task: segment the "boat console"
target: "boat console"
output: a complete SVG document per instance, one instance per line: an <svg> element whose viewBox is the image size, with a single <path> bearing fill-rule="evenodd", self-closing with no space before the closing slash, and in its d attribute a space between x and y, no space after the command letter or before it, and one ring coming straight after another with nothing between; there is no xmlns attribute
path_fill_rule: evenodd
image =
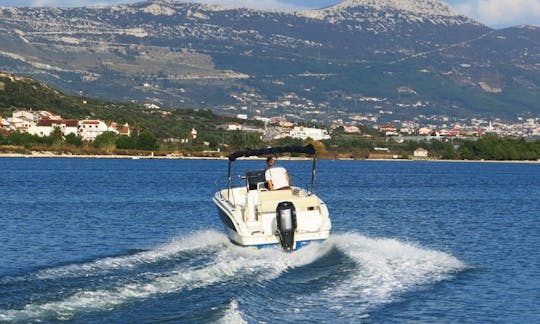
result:
<svg viewBox="0 0 540 324"><path fill-rule="evenodd" d="M254 170L250 171L246 171L246 179L248 190L263 189L267 190L267 185L265 175L265 170Z"/></svg>

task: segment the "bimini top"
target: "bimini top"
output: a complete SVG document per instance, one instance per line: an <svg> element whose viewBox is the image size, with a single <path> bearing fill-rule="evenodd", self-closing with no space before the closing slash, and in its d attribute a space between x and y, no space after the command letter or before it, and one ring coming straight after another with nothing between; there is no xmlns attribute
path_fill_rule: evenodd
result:
<svg viewBox="0 0 540 324"><path fill-rule="evenodd" d="M238 151L233 153L228 156L229 161L232 162L241 157L259 156L266 155L274 154L293 153L303 153L312 156L316 155L316 150L312 144L309 144L305 146L295 146L273 147L261 149L257 149Z"/></svg>

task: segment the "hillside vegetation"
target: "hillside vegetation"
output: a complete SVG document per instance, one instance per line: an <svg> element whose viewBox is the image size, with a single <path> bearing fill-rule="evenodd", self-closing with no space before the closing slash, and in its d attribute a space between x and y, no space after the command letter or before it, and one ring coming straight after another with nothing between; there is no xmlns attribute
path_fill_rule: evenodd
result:
<svg viewBox="0 0 540 324"><path fill-rule="evenodd" d="M82 119L89 118L103 120L108 123L113 121L121 124L128 123L136 135L148 133L160 140L169 138L180 139L188 139L193 128L198 132L197 138L182 147L183 150L194 151L212 148L215 149L225 141L234 142L234 134L226 134L221 130L216 129L217 125L227 122L239 120L217 115L209 110L189 109L177 109L173 110L159 109L149 109L139 104L98 100L90 98L72 96L64 94L42 83L30 78L23 78L5 74L0 74L0 114L5 117L9 117L16 110L22 109L29 110L47 110L60 115L66 119ZM36 144L44 144L42 139L36 139L30 142ZM164 144L160 144L162 149L178 149L178 147L168 147ZM210 144L205 147L204 142Z"/></svg>

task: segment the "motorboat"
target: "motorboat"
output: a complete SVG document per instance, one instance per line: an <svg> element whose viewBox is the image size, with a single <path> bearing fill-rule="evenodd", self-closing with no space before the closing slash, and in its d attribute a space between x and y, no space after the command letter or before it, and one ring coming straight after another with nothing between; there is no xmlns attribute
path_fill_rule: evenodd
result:
<svg viewBox="0 0 540 324"><path fill-rule="evenodd" d="M313 145L303 146L289 146L237 151L228 156L228 170L227 187L215 193L213 201L217 207L219 215L224 225L226 233L231 242L240 246L253 247L281 246L284 251L290 252L298 249L314 241L322 241L328 238L331 230L331 222L327 206L313 191L315 177L316 151ZM268 190L265 177L265 170L250 170L241 175L242 182L237 187L232 187L232 165L238 158L246 157L281 156L288 153L295 154L303 154L312 158L311 179L309 187L305 188L293 186L284 190Z"/></svg>

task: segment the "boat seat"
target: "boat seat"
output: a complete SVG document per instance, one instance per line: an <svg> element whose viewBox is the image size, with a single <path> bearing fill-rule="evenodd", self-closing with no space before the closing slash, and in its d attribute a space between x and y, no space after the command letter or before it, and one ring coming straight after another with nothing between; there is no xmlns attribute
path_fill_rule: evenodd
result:
<svg viewBox="0 0 540 324"><path fill-rule="evenodd" d="M291 198L293 196L292 191L293 190L288 189L286 190L275 190L269 191L259 192L258 197L259 201L280 200Z"/></svg>
<svg viewBox="0 0 540 324"><path fill-rule="evenodd" d="M259 195L259 202L257 206L257 211L260 213L266 213L275 212L278 204L283 201L289 201L293 203L297 211L300 210L316 209L318 207L319 203L318 199L314 196L309 196L303 197L293 196L289 190L283 190L289 192L288 196L284 194L279 195L275 195L270 198L274 199L261 199L261 192ZM270 191L267 193L274 193L279 191Z"/></svg>
<svg viewBox="0 0 540 324"><path fill-rule="evenodd" d="M315 209L319 206L319 200L314 196L309 196L307 197L298 197L290 201L296 206L294 207L298 210L302 210Z"/></svg>

